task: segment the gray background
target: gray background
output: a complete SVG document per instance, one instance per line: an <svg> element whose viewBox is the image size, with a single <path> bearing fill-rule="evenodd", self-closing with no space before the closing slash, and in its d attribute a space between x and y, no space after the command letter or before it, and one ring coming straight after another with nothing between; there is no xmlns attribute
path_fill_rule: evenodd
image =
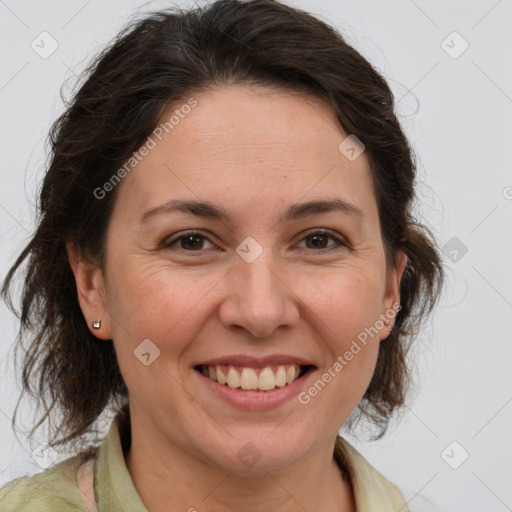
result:
<svg viewBox="0 0 512 512"><path fill-rule="evenodd" d="M377 443L367 442L362 435L349 439L381 471L398 484L432 499L448 511L512 511L512 392L511 379L512 347L509 323L512 311L511 229L512 213L512 65L512 0L437 1L413 0L373 1L287 1L337 26L348 40L387 77L396 96L398 114L419 157L418 216L432 227L444 249L448 269L448 288L434 317L421 333L414 350L416 385L403 416L393 423L388 435ZM49 126L63 108L58 89L66 79L72 79L133 14L172 5L168 2L76 0L44 1L0 0L0 28L1 40L0 93L2 158L0 168L0 277L4 275L33 228L35 196L45 160L45 139ZM0 308L1 401L0 406L0 484L28 471L34 473L49 463L38 456L44 436L29 443L24 434L33 409L25 402L17 440L9 424L17 395L11 357L16 330L16 320L2 301ZM31 46L32 42L41 54L59 44L53 54L43 59ZM184 8L193 2L178 2Z"/></svg>

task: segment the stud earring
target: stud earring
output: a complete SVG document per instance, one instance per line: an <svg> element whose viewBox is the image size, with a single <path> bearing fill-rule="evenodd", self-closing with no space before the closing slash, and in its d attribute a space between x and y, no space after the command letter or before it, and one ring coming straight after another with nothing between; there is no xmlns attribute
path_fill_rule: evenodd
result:
<svg viewBox="0 0 512 512"><path fill-rule="evenodd" d="M389 320L385 319L387 320L384 320L385 323L388 328L388 329L391 333L392 327L390 324Z"/></svg>
<svg viewBox="0 0 512 512"><path fill-rule="evenodd" d="M100 329L101 323L101 321L99 320L97 321L93 321L92 324L93 329Z"/></svg>

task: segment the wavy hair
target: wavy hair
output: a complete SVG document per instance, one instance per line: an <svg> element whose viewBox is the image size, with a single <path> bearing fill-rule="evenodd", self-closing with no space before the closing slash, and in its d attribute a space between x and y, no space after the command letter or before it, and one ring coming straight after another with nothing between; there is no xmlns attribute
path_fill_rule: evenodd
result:
<svg viewBox="0 0 512 512"><path fill-rule="evenodd" d="M23 351L21 378L23 391L38 399L44 411L31 432L50 419L52 446L80 441L110 404L127 400L128 392L119 369L112 341L98 340L88 329L78 301L74 277L67 257L66 242L71 242L103 269L106 230L116 197L116 189L98 201L93 191L103 185L137 150L154 129L164 109L195 92L226 84L267 85L315 96L330 106L341 128L363 141L371 169L387 263L394 266L397 251L402 251L409 257L400 285L401 307L390 335L381 342L375 373L356 411L378 425L382 437L395 410L403 405L410 378L406 355L418 327L435 306L445 277L442 261L431 230L416 221L411 211L415 193L416 166L413 152L394 112L394 98L384 78L332 27L308 13L272 0L220 0L188 11L176 8L152 13L132 22L92 61L64 112L51 127L49 138L51 152L39 196L36 231L6 275L1 294L20 320L17 349ZM12 306L12 288L15 275L24 268L20 308Z"/></svg>

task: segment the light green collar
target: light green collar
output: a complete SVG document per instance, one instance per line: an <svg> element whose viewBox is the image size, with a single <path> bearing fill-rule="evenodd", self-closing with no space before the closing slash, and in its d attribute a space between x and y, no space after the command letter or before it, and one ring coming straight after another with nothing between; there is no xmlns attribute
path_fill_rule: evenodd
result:
<svg viewBox="0 0 512 512"><path fill-rule="evenodd" d="M99 512L125 511L130 512L148 512L137 492L125 462L123 450L122 437L125 445L129 443L130 430L128 415L122 412L115 417L108 433L99 449L95 487L99 505ZM342 437L338 437L335 448L334 457L341 469L343 474L349 479L355 494L357 512L409 512L403 496L397 487L368 463L361 454Z"/></svg>

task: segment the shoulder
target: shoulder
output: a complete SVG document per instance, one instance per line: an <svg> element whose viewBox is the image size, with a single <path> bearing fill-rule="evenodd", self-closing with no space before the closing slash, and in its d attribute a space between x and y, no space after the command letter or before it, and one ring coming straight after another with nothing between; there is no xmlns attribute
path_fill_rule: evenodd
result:
<svg viewBox="0 0 512 512"><path fill-rule="evenodd" d="M13 512L22 510L28 512L33 511L42 512L60 510L65 510L71 512L87 512L76 483L76 471L82 460L79 455L65 460L33 476L26 476L15 479L0 489L0 511L5 512Z"/></svg>
<svg viewBox="0 0 512 512"><path fill-rule="evenodd" d="M443 512L441 508L434 504L426 498L404 487L397 485L389 480L366 460L361 453L344 438L338 436L334 456L338 464L348 472L350 480L354 489L357 506L363 510L395 511L400 510L411 512Z"/></svg>

